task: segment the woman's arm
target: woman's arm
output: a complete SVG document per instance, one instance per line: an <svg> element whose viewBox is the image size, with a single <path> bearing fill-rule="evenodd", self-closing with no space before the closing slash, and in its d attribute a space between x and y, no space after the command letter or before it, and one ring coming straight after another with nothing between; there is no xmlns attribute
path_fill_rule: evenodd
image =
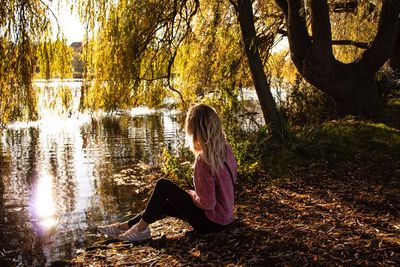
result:
<svg viewBox="0 0 400 267"><path fill-rule="evenodd" d="M211 173L210 167L204 162L200 159L197 159L194 171L194 184L195 190L189 190L187 191L190 195L197 206L202 209L207 210L213 210L216 204L215 183L215 179Z"/></svg>

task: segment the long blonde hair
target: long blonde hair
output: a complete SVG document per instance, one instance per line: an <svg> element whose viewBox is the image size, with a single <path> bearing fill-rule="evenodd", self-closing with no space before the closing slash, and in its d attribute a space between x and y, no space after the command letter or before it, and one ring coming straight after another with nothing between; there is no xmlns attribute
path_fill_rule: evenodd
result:
<svg viewBox="0 0 400 267"><path fill-rule="evenodd" d="M215 110L211 106L204 104L195 104L190 107L186 117L185 124L186 140L194 154L201 157L211 168L212 173L214 174L223 166L226 156L226 141L224 131L223 133L221 122Z"/></svg>

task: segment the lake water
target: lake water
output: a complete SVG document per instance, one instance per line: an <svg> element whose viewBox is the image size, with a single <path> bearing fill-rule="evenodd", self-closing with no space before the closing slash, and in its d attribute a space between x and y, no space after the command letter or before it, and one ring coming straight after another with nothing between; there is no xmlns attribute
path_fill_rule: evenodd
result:
<svg viewBox="0 0 400 267"><path fill-rule="evenodd" d="M79 249L100 239L95 229L96 225L126 219L128 215L138 212L145 206L143 200L149 192L141 190L140 183L135 185L116 182L116 177L128 169L139 166L154 166L160 163L160 155L164 144L173 148L182 142L183 136L180 125L176 122L176 114L168 111L153 111L142 107L120 115L111 115L99 114L93 118L87 115L74 112L74 105L72 114L65 114L62 118L50 109L41 111L47 118L36 122L11 124L8 128L1 131L0 166L0 266L14 265L19 266L49 265L71 259ZM80 85L71 83L71 90L78 90Z"/></svg>
<svg viewBox="0 0 400 267"><path fill-rule="evenodd" d="M183 143L183 133L176 119L177 113L166 110L150 110L146 108L138 108L109 115L99 112L90 115L78 113L81 81L53 81L49 84L38 80L35 84L39 93L39 115L41 119L37 122L13 123L0 132L0 266L37 266L50 265L70 260L78 250L99 240L101 235L96 231L96 226L126 219L143 209L150 189L143 181L144 175L152 176L144 171L150 166L159 166L161 162L160 157L164 145L174 149ZM61 101L59 85L70 91L72 98L67 107ZM246 88L243 92L243 98L253 103L256 98L255 92Z"/></svg>

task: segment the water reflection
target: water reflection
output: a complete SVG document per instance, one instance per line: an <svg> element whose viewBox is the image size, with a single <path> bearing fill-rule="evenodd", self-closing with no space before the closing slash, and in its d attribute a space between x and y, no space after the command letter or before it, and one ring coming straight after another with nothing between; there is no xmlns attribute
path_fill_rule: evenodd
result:
<svg viewBox="0 0 400 267"><path fill-rule="evenodd" d="M181 140L180 127L177 123L174 116L165 112L148 112L139 116L127 114L108 116L100 116L92 119L81 114L64 119L42 121L32 124L15 124L1 132L0 175L0 246L0 265L19 265L23 266L44 265L72 258L76 250L97 239L94 228L97 224L122 219L126 213L138 211L143 207L142 196L129 187L114 183L113 175L141 161L151 165L158 164L163 144L168 144L174 148Z"/></svg>
<svg viewBox="0 0 400 267"><path fill-rule="evenodd" d="M37 219L38 223L41 227L40 231L46 231L57 224L56 213L54 202L54 192L53 194L54 177L50 175L46 174L44 175L40 175L38 179L37 184L34 189L34 194L33 192L34 199L31 205L33 212L33 217Z"/></svg>

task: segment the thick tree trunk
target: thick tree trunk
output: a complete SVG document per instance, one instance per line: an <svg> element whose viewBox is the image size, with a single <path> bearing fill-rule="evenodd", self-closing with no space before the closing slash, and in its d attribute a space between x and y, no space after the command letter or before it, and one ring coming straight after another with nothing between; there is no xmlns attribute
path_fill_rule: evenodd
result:
<svg viewBox="0 0 400 267"><path fill-rule="evenodd" d="M251 0L239 0L237 6L236 5L245 51L249 65L253 81L263 114L265 120L268 125L269 123L274 132L282 133L282 121L277 109L275 101L270 90L270 84L265 73L259 52L256 37L256 32L254 24L254 17Z"/></svg>
<svg viewBox="0 0 400 267"><path fill-rule="evenodd" d="M400 77L400 30L399 28L396 41L392 54L390 58L390 67L396 72L398 77Z"/></svg>
<svg viewBox="0 0 400 267"><path fill-rule="evenodd" d="M371 45L358 60L349 64L345 64L338 61L333 57L328 4L326 0L311 0L311 20L313 37L311 38L306 29L304 5L303 0L276 0L286 17L289 42L292 59L298 71L307 81L318 89L325 92L332 97L336 104L337 114L341 116L349 114L355 115L370 116L378 112L380 100L374 75L393 53L394 42L399 28L399 22L398 15L400 11L400 1L384 0L377 34Z"/></svg>
<svg viewBox="0 0 400 267"><path fill-rule="evenodd" d="M344 64L337 61L324 62L319 60L314 57L308 57L303 60L303 67L298 69L301 75L311 84L318 89L327 93L335 101L337 115L340 117L351 114L354 115L373 116L379 109L379 101L380 99L374 76L369 73L368 69L353 63L349 64Z"/></svg>
<svg viewBox="0 0 400 267"><path fill-rule="evenodd" d="M325 86L332 93L328 94L335 100L337 115L340 117L350 114L355 115L372 116L379 111L379 95L375 80L374 75L369 74L369 71L361 66L357 66L356 64L345 64L336 62L334 69L335 75L328 80Z"/></svg>

